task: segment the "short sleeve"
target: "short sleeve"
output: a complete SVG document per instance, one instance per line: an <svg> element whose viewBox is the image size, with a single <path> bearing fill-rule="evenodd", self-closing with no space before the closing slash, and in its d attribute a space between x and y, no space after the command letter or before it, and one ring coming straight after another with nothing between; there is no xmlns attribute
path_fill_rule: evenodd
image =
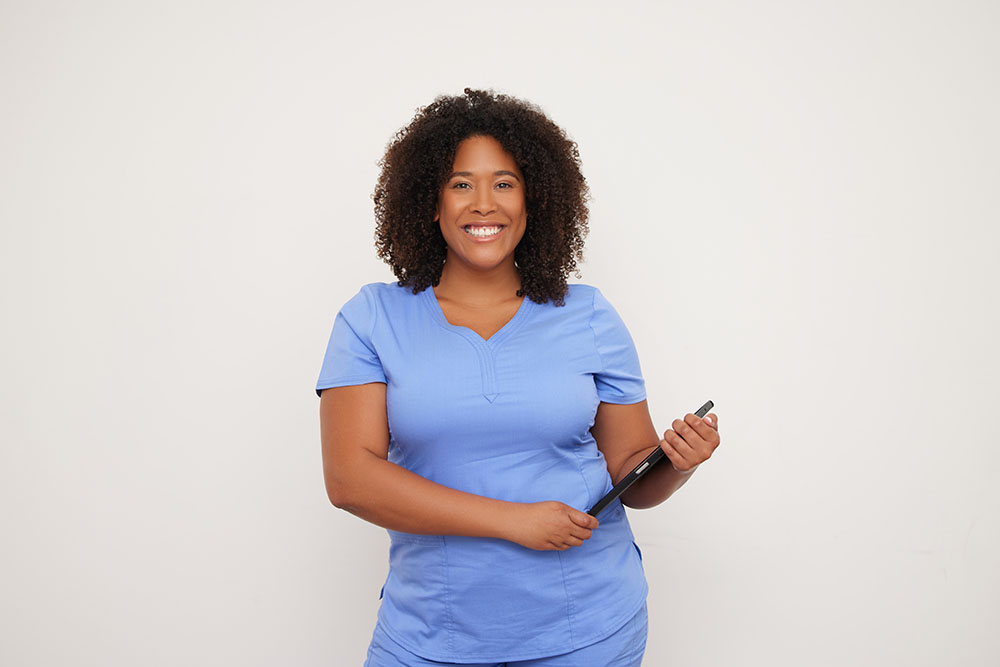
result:
<svg viewBox="0 0 1000 667"><path fill-rule="evenodd" d="M603 402L618 404L630 404L640 402L646 398L645 384L641 372L638 355L632 338L624 323L616 311L599 290L594 288L593 311L590 324L594 334L597 351L601 362L601 371L594 375L598 397Z"/></svg>
<svg viewBox="0 0 1000 667"><path fill-rule="evenodd" d="M316 387L316 395L321 395L321 389L387 381L378 355L372 343L372 336L377 320L377 306L369 286L365 286L341 308L336 317L323 361Z"/></svg>

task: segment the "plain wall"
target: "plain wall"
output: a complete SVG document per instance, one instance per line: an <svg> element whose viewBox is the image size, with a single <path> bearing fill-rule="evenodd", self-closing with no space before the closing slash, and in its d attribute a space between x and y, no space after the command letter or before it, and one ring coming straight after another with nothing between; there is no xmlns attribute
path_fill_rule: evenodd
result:
<svg viewBox="0 0 1000 667"><path fill-rule="evenodd" d="M630 513L651 585L647 665L987 665L1000 661L1000 494L997 483L998 196L1000 177L1000 8L991 2L625 2L384 3L274 2L23 2L0 3L0 438L0 664L13 665L361 665L372 629L388 558L386 532L329 505L323 485L315 382L336 311L366 282L395 279L373 250L372 191L386 142L435 96L483 86L534 101L578 143L593 199L583 282L598 285L624 318L637 344L657 430L711 398L716 404L723 445L678 494L656 509Z"/></svg>

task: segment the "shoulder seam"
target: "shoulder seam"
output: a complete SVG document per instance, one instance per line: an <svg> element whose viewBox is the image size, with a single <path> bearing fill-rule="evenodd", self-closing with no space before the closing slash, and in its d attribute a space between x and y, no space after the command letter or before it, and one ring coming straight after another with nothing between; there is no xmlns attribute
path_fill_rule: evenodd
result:
<svg viewBox="0 0 1000 667"><path fill-rule="evenodd" d="M592 299L591 314L588 322L588 326L591 330L595 353L596 353L600 362L601 370L603 373L604 369L604 362L600 352L600 349L598 344L596 331L594 330L592 322L596 312L596 299L597 289L592 287Z"/></svg>
<svg viewBox="0 0 1000 667"><path fill-rule="evenodd" d="M370 283L365 285L362 289L365 293L370 306L372 310L371 324L366 336L373 346L374 345L373 336L376 323L378 319L379 309L378 304L378 300L372 292L374 283Z"/></svg>

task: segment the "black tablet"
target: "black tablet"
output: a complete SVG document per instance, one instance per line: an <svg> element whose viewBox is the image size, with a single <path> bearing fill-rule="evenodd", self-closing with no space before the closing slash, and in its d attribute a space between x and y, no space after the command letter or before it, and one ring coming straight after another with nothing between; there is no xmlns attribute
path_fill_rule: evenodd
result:
<svg viewBox="0 0 1000 667"><path fill-rule="evenodd" d="M658 446L595 505L588 512L591 516L596 516L659 462L666 457L665 451ZM693 414L700 418L715 406L712 401L708 401Z"/></svg>

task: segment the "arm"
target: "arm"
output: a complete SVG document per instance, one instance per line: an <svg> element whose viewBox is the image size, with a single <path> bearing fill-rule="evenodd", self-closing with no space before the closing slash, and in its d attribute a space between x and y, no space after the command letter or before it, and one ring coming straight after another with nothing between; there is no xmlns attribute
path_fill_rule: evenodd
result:
<svg viewBox="0 0 1000 667"><path fill-rule="evenodd" d="M321 393L320 412L324 478L328 497L334 505L379 526L408 533L491 537L509 540L530 548L563 550L583 543L597 524L593 517L556 501L526 504L502 501L455 490L433 482L388 461L389 430L386 409L386 384L376 383L327 389Z"/></svg>
<svg viewBox="0 0 1000 667"><path fill-rule="evenodd" d="M658 438L649 413L647 402L643 401L629 405L622 405L600 402L591 432L606 460L613 483L617 483L657 446L661 446L672 464L662 462L647 473L620 497L625 506L641 509L656 506L668 498L685 483L698 465L709 458L719 443L716 414L710 414L711 426L692 414L673 422L674 429L666 431L662 440Z"/></svg>

